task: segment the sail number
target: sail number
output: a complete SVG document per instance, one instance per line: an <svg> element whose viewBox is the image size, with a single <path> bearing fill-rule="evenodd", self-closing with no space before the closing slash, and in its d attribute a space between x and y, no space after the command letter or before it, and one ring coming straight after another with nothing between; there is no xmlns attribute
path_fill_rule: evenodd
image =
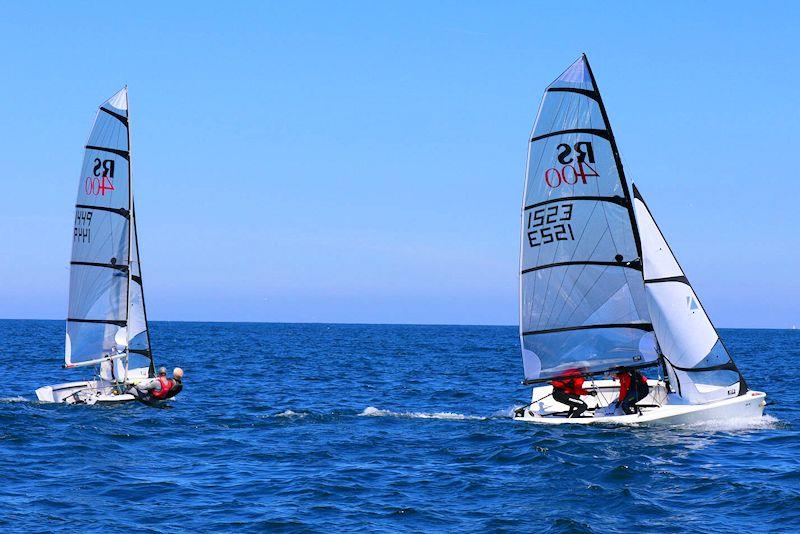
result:
<svg viewBox="0 0 800 534"><path fill-rule="evenodd" d="M90 228L92 216L92 211L88 210L82 210L76 210L74 232L74 236L73 238L74 242L87 243L91 242L91 228Z"/></svg>
<svg viewBox="0 0 800 534"><path fill-rule="evenodd" d="M105 196L106 192L115 190L113 185L112 178L107 176L95 177L90 176L85 179L84 187L86 195L99 196Z"/></svg>
<svg viewBox="0 0 800 534"><path fill-rule="evenodd" d="M563 165L560 169L555 167L547 169L544 174L544 182L551 188L558 188L562 183L566 185L576 185L580 179L583 184L587 184L587 177L599 177L599 175L590 164L579 160L577 164L577 170L575 164L569 164Z"/></svg>
<svg viewBox="0 0 800 534"><path fill-rule="evenodd" d="M573 210L573 203L567 203L558 205L546 206L533 210L529 211L527 219L527 237L530 247L536 247L556 241L575 240L571 223L564 221L571 221Z"/></svg>
<svg viewBox="0 0 800 534"><path fill-rule="evenodd" d="M84 186L85 194L93 196L105 196L106 192L115 190L113 183L115 164L114 159L104 160L95 157L93 169L93 176L89 176L85 178Z"/></svg>

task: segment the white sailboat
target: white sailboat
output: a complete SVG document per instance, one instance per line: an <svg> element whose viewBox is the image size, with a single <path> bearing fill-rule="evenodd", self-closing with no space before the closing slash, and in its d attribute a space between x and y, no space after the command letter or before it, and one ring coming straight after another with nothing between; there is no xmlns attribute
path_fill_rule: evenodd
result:
<svg viewBox="0 0 800 534"><path fill-rule="evenodd" d="M127 88L123 88L100 106L86 147L78 189L72 240L69 299L65 348L64 369L95 367L97 376L93 379L41 387L35 391L40 401L86 404L132 401L134 396L124 393L126 386L154 375L154 365L150 347L138 246L130 164L130 144Z"/></svg>
<svg viewBox="0 0 800 534"><path fill-rule="evenodd" d="M526 383L533 386L532 403L516 411L516 420L553 424L630 423L684 423L763 415L766 393L750 390L724 345L636 187L630 192L611 127L587 57L583 55L546 89L530 139L522 221L520 267L520 337ZM635 368L648 375L649 394L636 404L636 413L626 415L612 410L619 393L619 384L607 377L614 371ZM578 374L585 380L583 388L597 394L580 396L589 409L578 417L567 417L568 407L554 400L549 382L567 374Z"/></svg>

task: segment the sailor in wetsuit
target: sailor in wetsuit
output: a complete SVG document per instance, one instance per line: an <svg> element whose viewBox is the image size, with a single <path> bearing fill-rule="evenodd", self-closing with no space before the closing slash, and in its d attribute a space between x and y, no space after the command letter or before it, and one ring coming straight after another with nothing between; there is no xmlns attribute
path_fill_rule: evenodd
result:
<svg viewBox="0 0 800 534"><path fill-rule="evenodd" d="M641 373L635 369L622 369L614 376L620 381L619 397L615 404L627 415L636 413L637 409L635 404L645 398L649 392L649 387L647 383L647 378Z"/></svg>
<svg viewBox="0 0 800 534"><path fill-rule="evenodd" d="M584 390L583 385L585 380L578 369L571 369L566 371L549 383L553 386L553 399L560 403L570 406L567 417L579 417L588 407L586 403L579 397L582 395L597 395L596 391Z"/></svg>
<svg viewBox="0 0 800 534"><path fill-rule="evenodd" d="M152 378L139 383L127 392L139 400L146 403L151 403L168 399L173 397L179 393L182 389L182 381L183 373L182 369L176 367L173 371L173 379L167 378L167 372L165 367L160 367L157 378Z"/></svg>

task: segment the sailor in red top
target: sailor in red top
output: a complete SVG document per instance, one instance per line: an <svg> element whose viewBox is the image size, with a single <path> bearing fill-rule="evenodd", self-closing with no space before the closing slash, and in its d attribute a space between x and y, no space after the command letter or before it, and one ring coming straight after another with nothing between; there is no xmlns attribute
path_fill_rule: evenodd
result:
<svg viewBox="0 0 800 534"><path fill-rule="evenodd" d="M583 389L584 378L578 369L569 369L550 382L553 388L553 398L558 402L566 405L570 408L566 417L579 417L588 407L586 403L579 397L582 395L597 395L596 391L591 391Z"/></svg>
<svg viewBox="0 0 800 534"><path fill-rule="evenodd" d="M618 407L621 407L624 413L628 415L632 414L636 412L635 404L646 397L649 392L649 388L646 377L638 371L634 369L622 369L614 376L620 383L619 397L616 403Z"/></svg>
<svg viewBox="0 0 800 534"><path fill-rule="evenodd" d="M172 379L167 378L167 373L166 368L161 367L158 372L158 376L140 383L128 391L131 394L138 400L145 403L150 404L160 401L166 400L175 396L182 390L182 382L183 372L181 368L174 368Z"/></svg>

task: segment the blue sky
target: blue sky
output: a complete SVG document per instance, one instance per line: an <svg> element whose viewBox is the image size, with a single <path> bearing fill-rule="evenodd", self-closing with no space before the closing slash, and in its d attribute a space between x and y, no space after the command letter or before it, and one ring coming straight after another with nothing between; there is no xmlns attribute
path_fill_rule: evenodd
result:
<svg viewBox="0 0 800 534"><path fill-rule="evenodd" d="M585 50L604 96L628 176L637 183L715 322L720 326L786 327L800 322L797 147L800 142L796 29L800 23L800 8L786 3L414 2L239 2L226 4L196 1L160 3L17 3L4 5L0 37L5 52L0 90L2 194L0 200L0 317L64 318L73 205L84 145L97 105L127 83L130 89L134 176L148 310L153 320L202 320L516 324L519 217L527 138L544 87Z"/></svg>

